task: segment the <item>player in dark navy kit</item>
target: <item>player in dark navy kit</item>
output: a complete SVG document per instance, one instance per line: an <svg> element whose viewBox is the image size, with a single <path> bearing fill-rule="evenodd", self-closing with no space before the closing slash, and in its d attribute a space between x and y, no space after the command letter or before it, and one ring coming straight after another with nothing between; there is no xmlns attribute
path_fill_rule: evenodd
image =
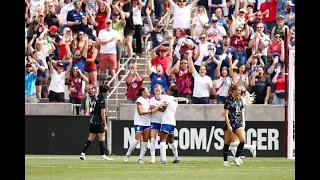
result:
<svg viewBox="0 0 320 180"><path fill-rule="evenodd" d="M230 88L232 95L226 97L224 107L224 115L225 119L224 136L225 142L223 150L224 160L223 166L230 166L227 160L227 157L229 148L232 138L233 135L236 135L239 139L240 142L237 148L236 154L233 160L236 165L239 166L242 164L242 160L240 159L240 155L243 149L245 142L245 123L244 106L243 101L241 97L241 87L238 86L234 84Z"/></svg>
<svg viewBox="0 0 320 180"><path fill-rule="evenodd" d="M101 160L113 160L112 158L108 158L105 154L106 150L105 136L105 132L108 130L106 118L106 105L107 107L106 100L106 96L108 95L110 88L107 84L101 84L99 87L99 95L96 97L94 102L90 102L92 103L93 110L90 121L90 129L89 136L85 143L81 154L80 157L81 160L86 160L85 155L85 153L90 144L94 139L97 133L99 138L99 142L101 157L102 155Z"/></svg>

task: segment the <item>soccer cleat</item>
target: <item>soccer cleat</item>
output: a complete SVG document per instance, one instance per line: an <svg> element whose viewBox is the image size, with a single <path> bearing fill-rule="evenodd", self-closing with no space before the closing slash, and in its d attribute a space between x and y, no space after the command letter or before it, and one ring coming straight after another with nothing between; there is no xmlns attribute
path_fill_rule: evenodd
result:
<svg viewBox="0 0 320 180"><path fill-rule="evenodd" d="M225 166L229 166L231 165L227 162L229 161L224 161L223 165Z"/></svg>
<svg viewBox="0 0 320 180"><path fill-rule="evenodd" d="M151 164L155 164L155 160L152 160L148 163Z"/></svg>
<svg viewBox="0 0 320 180"><path fill-rule="evenodd" d="M241 164L243 164L243 162L241 158L239 158L240 165Z"/></svg>
<svg viewBox="0 0 320 180"><path fill-rule="evenodd" d="M103 160L112 161L113 159L112 158L108 158L106 155L102 155L101 160Z"/></svg>
<svg viewBox="0 0 320 180"><path fill-rule="evenodd" d="M249 151L252 153L254 159L256 156L256 146L254 146L254 148Z"/></svg>
<svg viewBox="0 0 320 180"><path fill-rule="evenodd" d="M140 158L137 163L142 164L144 163Z"/></svg>
<svg viewBox="0 0 320 180"><path fill-rule="evenodd" d="M241 165L239 158L240 160L239 156L238 158L233 158L233 162L238 166L242 166Z"/></svg>
<svg viewBox="0 0 320 180"><path fill-rule="evenodd" d="M125 155L124 160L125 163L127 163L129 159L129 156Z"/></svg>
<svg viewBox="0 0 320 180"><path fill-rule="evenodd" d="M178 159L173 159L175 160L171 163L179 163L181 161Z"/></svg>
<svg viewBox="0 0 320 180"><path fill-rule="evenodd" d="M160 164L167 164L167 160L162 160L161 159Z"/></svg>
<svg viewBox="0 0 320 180"><path fill-rule="evenodd" d="M82 160L86 160L85 155L85 153L81 153L80 158Z"/></svg>

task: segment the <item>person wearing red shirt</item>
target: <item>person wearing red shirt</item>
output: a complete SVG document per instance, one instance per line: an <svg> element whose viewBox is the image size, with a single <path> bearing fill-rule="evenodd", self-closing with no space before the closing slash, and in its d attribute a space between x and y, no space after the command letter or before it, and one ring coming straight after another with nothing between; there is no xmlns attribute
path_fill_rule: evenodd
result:
<svg viewBox="0 0 320 180"><path fill-rule="evenodd" d="M138 73L138 68L136 64L133 64L131 67L131 71L129 75L127 76L126 81L126 86L127 90L126 92L127 102L130 103L135 103L139 96L138 95L139 88L142 87L143 81L144 81L144 77Z"/></svg>
<svg viewBox="0 0 320 180"><path fill-rule="evenodd" d="M271 82L275 84L275 95L273 97L273 104L280 104L284 105L285 103L285 79L283 75L284 75L285 66L281 67L283 68L281 69L280 70L281 66L278 66L276 70L276 73L273 78Z"/></svg>
<svg viewBox="0 0 320 180"><path fill-rule="evenodd" d="M263 14L264 15L262 21L267 25L267 29L271 31L274 26L276 26L276 18L277 4L277 0L265 0L260 6L260 10Z"/></svg>
<svg viewBox="0 0 320 180"><path fill-rule="evenodd" d="M106 19L110 19L111 11L110 4L104 1L100 1L99 4L99 8L97 14L96 12L95 20L96 24L95 22L94 26L97 27L96 32L97 36L98 35L100 30L103 29L105 29L106 25Z"/></svg>
<svg viewBox="0 0 320 180"><path fill-rule="evenodd" d="M152 60L153 58L154 66L156 66L157 67L159 63L162 66L163 70L163 72L165 72L168 65L168 59L171 55L171 50L169 50L169 54L166 48L163 44L161 44L158 46L153 49L152 48L151 54ZM156 55L156 52L159 48L159 56Z"/></svg>

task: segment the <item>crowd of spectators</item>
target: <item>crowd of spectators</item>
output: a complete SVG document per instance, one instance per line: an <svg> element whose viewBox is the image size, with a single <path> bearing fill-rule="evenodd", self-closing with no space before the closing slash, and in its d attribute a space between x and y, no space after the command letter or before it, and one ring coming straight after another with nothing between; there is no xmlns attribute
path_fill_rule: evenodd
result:
<svg viewBox="0 0 320 180"><path fill-rule="evenodd" d="M165 0L161 1L143 0L25 0L25 19L26 29L25 52L25 103L36 103L37 99L48 98L50 103L63 103L67 92L71 103L80 104L82 99L87 96L85 86L96 88L98 84L97 76L108 71L112 78L120 68L123 57L143 56L143 47L148 48L147 56L146 70L151 82L150 90L150 97L154 96L152 85L161 84L165 93L171 84L178 85L180 96L190 99L189 103L198 104L209 104L213 96L219 104L223 103L231 84L237 84L242 87L244 96L247 92L256 94L254 104L284 104L284 66L285 54L295 49L295 0L195 0L191 1L183 0ZM134 103L137 98L137 90L144 85L145 77L139 73L138 64L131 64L129 74L126 79L126 94L128 103ZM151 47L144 43L143 34L150 33ZM116 89L116 84L112 82L111 87ZM168 30L171 23L173 30ZM164 18L166 11L170 14ZM65 85L68 87L66 92Z"/></svg>

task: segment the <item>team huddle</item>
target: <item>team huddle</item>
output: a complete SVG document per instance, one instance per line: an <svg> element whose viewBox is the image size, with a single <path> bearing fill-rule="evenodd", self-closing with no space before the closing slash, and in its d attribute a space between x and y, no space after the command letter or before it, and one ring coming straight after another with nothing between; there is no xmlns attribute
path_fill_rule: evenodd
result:
<svg viewBox="0 0 320 180"><path fill-rule="evenodd" d="M154 88L155 96L150 99L148 97L150 96L149 89L145 87L140 87L138 94L139 97L136 102L136 106L135 111L134 118L135 140L129 144L130 146L124 158L124 162L128 162L129 157L135 148L138 143L139 145L142 135L142 141L138 163L143 163L143 158L147 150L148 139L151 138L150 152L151 156L150 164L155 164L155 149L156 137L159 132L160 138L160 164L167 164L166 153L166 142L168 142L171 148L174 155L174 159L173 163L179 163L180 161L178 156L178 152L176 144L174 142L174 130L176 126L176 121L175 116L176 110L178 106L178 101L188 101L188 98L178 97L178 86L170 86L167 94L164 94L163 88L160 84L156 84L153 88Z"/></svg>

